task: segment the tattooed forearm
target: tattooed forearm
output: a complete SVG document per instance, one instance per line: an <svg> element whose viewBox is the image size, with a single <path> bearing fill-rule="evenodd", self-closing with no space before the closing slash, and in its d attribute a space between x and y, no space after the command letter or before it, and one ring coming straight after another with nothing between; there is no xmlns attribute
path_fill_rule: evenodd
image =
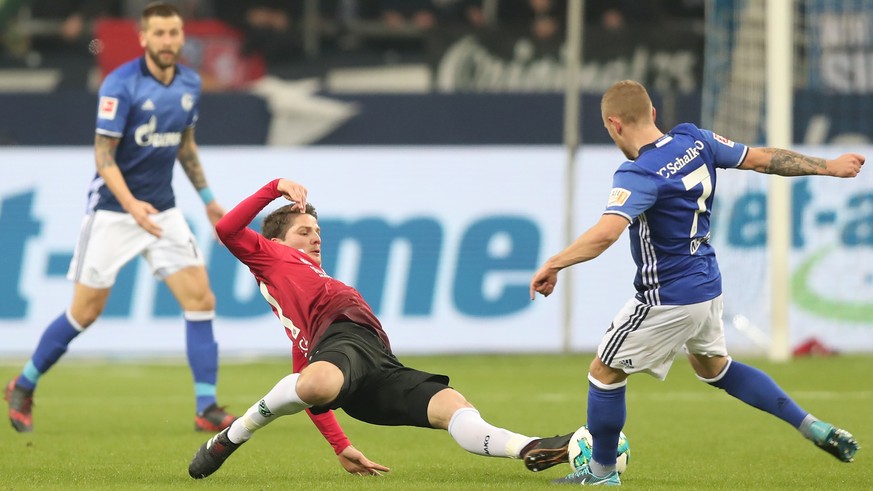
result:
<svg viewBox="0 0 873 491"><path fill-rule="evenodd" d="M182 167L195 189L199 190L208 187L204 171L200 162L199 156L196 145L193 140L193 129L189 128L183 133L183 137L177 157Z"/></svg>
<svg viewBox="0 0 873 491"><path fill-rule="evenodd" d="M184 152L180 152L178 156L179 161L187 176L193 185L195 189L199 190L208 187L203 169L200 163L199 157L196 151L191 153Z"/></svg>
<svg viewBox="0 0 873 491"><path fill-rule="evenodd" d="M96 135L95 140L95 160L98 171L111 167L117 166L115 159L116 150L120 139L108 137L101 135Z"/></svg>
<svg viewBox="0 0 873 491"><path fill-rule="evenodd" d="M766 169L766 173L787 176L796 176L813 175L823 173L826 169L826 159L811 157L793 151L775 148L765 148L764 151L772 156L769 164Z"/></svg>

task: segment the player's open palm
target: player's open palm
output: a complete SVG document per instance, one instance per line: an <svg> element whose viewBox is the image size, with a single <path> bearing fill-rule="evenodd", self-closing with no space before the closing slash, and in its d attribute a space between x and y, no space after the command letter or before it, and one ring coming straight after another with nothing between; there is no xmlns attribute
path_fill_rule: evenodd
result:
<svg viewBox="0 0 873 491"><path fill-rule="evenodd" d="M380 464L371 461L361 452L349 444L337 457L341 464L346 471L352 474L359 475L366 475L381 476L383 472L389 472L390 469Z"/></svg>
<svg viewBox="0 0 873 491"><path fill-rule="evenodd" d="M137 224L149 233L157 237L161 237L162 230L155 222L151 220L150 215L157 214L158 210L153 207L150 203L138 200L135 200L126 207L126 211L133 217Z"/></svg>
<svg viewBox="0 0 873 491"><path fill-rule="evenodd" d="M828 162L828 170L830 170L832 175L836 177L854 177L859 174L865 161L865 157L861 155L852 153L846 153Z"/></svg>
<svg viewBox="0 0 873 491"><path fill-rule="evenodd" d="M277 185L277 191L281 193L283 197L290 201L296 203L292 209L302 213L305 212L306 199L308 191L305 187L293 181L286 179L280 179Z"/></svg>

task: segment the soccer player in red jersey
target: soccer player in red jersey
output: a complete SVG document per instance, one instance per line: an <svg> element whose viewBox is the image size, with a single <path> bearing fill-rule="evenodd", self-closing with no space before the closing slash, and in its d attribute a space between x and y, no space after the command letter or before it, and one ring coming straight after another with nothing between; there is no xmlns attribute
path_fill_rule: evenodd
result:
<svg viewBox="0 0 873 491"><path fill-rule="evenodd" d="M330 410L340 408L352 417L371 424L445 429L463 449L475 454L498 457L522 458L533 450L552 452L557 460L566 459L568 442L572 434L550 438L532 438L493 426L482 419L478 412L460 393L448 386L448 376L428 373L404 366L392 353L388 338L375 314L356 289L330 277L322 268L320 231L315 210L306 200L307 190L301 185L287 179L277 179L267 184L228 213L215 227L219 238L240 261L247 265L259 284L260 291L279 319L293 345L293 373L282 380L229 427L202 445L189 465L189 474L195 478L203 478L215 472L232 453L258 430L278 417L306 410L333 447L343 467L350 473L378 475L390 469L369 460L348 441ZM277 209L265 217L261 235L247 227L256 215L275 199L283 196L293 203Z"/></svg>

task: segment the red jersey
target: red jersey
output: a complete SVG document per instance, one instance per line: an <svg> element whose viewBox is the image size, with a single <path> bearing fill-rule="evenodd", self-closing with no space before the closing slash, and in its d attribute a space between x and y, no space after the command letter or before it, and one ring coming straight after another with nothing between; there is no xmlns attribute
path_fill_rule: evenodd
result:
<svg viewBox="0 0 873 491"><path fill-rule="evenodd" d="M223 217L216 226L216 232L223 243L236 257L248 267L257 280L261 292L285 328L286 334L305 357L330 325L338 321L350 321L369 328L375 332L390 350L388 338L375 314L356 289L330 277L308 254L268 239L247 227L261 210L281 195L277 190L278 180L274 180L243 201Z"/></svg>
<svg viewBox="0 0 873 491"><path fill-rule="evenodd" d="M247 227L257 214L272 201L281 196L277 189L278 180L273 180L225 215L216 225L216 233L227 248L248 267L257 280L261 292L281 322L293 345L293 370L298 373L307 365L310 347L315 345L329 325L337 321L348 320L370 328L390 347L387 337L375 315L357 290L327 275L307 254L266 238ZM350 444L331 411L316 416L307 410L309 416L338 454Z"/></svg>

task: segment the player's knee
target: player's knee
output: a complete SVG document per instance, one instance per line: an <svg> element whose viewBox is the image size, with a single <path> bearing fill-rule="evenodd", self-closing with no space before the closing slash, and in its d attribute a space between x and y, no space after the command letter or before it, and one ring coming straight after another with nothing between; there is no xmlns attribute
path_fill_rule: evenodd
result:
<svg viewBox="0 0 873 491"><path fill-rule="evenodd" d="M589 365L589 376L592 377L603 384L610 385L623 382L627 377L627 375L624 371L612 368L601 361L599 357L595 357Z"/></svg>
<svg viewBox="0 0 873 491"><path fill-rule="evenodd" d="M431 403L443 406L452 414L459 409L466 408L473 408L472 404L468 402L464 396L456 390L451 388L447 388L439 392L431 399Z"/></svg>
<svg viewBox="0 0 873 491"><path fill-rule="evenodd" d="M428 420L432 427L439 429L448 429L449 424L453 416L458 410L466 408L474 408L474 406L466 400L464 396L455 390L450 388L446 388L436 393L430 400L428 404L427 411Z"/></svg>
<svg viewBox="0 0 873 491"><path fill-rule="evenodd" d="M693 369L700 380L707 383L711 383L719 379L729 364L730 358L722 356L707 356L703 355L689 354L688 358L691 363Z"/></svg>
<svg viewBox="0 0 873 491"><path fill-rule="evenodd" d="M303 370L296 384L296 391L301 400L309 404L316 405L323 405L331 402L338 396L343 383L343 376L341 371L335 366L326 362L317 362Z"/></svg>
<svg viewBox="0 0 873 491"><path fill-rule="evenodd" d="M70 309L69 314L79 327L85 329L94 323L102 313L103 309L103 304L99 305L93 305L75 306Z"/></svg>
<svg viewBox="0 0 873 491"><path fill-rule="evenodd" d="M204 311L208 311L215 310L216 301L215 296L211 289L207 289L204 295L199 300L202 306L199 310Z"/></svg>
<svg viewBox="0 0 873 491"><path fill-rule="evenodd" d="M206 288L201 291L195 292L190 295L181 301L182 308L187 311L199 311L203 312L208 311L214 311L216 303L214 293L208 288Z"/></svg>
<svg viewBox="0 0 873 491"><path fill-rule="evenodd" d="M70 318L82 329L86 328L93 324L102 313L105 307L110 291L109 289L97 289L77 283L74 290L72 301L67 313Z"/></svg>

